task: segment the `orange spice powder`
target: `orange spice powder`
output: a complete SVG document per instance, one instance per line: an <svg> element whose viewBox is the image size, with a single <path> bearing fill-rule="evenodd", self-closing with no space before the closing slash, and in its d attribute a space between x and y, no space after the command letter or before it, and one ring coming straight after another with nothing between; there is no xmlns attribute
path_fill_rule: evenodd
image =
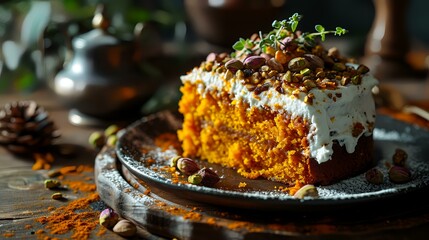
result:
<svg viewBox="0 0 429 240"><path fill-rule="evenodd" d="M65 234L72 231L71 239L88 239L91 233L98 225L98 217L101 212L90 210L90 203L100 200L98 193L94 193L85 197L72 201L68 205L57 208L55 211L48 216L45 216L37 218L36 221L43 224L45 229L49 231L50 234ZM44 231L37 231L36 233L40 237L46 237ZM80 211L85 209L90 211Z"/></svg>
<svg viewBox="0 0 429 240"><path fill-rule="evenodd" d="M39 239L58 239L52 236L57 234L61 235L71 233L66 237L73 239L88 239L93 231L98 227L100 211L95 211L90 208L91 203L99 200L99 195L95 192L96 188L96 185L87 181L93 179L87 177L83 178L83 181L68 180L64 180L66 176L73 175L79 175L85 172L93 172L93 166L83 165L79 165L77 166L66 166L55 170L55 175L59 179L63 180L62 183L75 192L85 192L86 195L63 206L57 208L53 207L48 207L49 215L37 218L36 221L43 224L43 229L39 229L35 232ZM95 235L100 236L106 232L100 229Z"/></svg>
<svg viewBox="0 0 429 240"><path fill-rule="evenodd" d="M161 148L163 151L168 149L168 148L172 147L177 150L181 150L181 146L176 134L172 133L165 133L161 134L155 138L155 145Z"/></svg>
<svg viewBox="0 0 429 240"><path fill-rule="evenodd" d="M15 233L11 232L7 232L2 234L4 236L2 237L9 238L16 236L15 235Z"/></svg>
<svg viewBox="0 0 429 240"><path fill-rule="evenodd" d="M63 184L68 186L75 191L88 192L92 192L96 190L96 185L92 183L88 183L79 181L73 181L63 180L62 182Z"/></svg>

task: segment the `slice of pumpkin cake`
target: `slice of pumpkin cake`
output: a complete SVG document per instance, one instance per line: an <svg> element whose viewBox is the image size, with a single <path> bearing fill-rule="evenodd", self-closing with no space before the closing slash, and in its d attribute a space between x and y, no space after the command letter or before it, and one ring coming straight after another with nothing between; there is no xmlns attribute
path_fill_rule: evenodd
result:
<svg viewBox="0 0 429 240"><path fill-rule="evenodd" d="M351 63L349 59L341 56L336 48L326 49L315 38L324 40L325 34L332 33L342 35L347 31L339 27L334 31L327 31L320 25L316 26L317 33L301 33L295 29L302 16L295 14L288 20L273 22L273 31L267 34L256 34L249 39L241 39L232 47L236 50L231 53L209 54L206 60L182 77L182 97L179 103L179 110L184 116L183 128L177 132L182 145L184 156L195 157L236 169L239 174L252 179L261 177L285 183L316 184L326 185L362 172L372 165L373 141L372 133L375 119L375 106L371 90L378 83L368 72L368 68L362 65Z"/></svg>

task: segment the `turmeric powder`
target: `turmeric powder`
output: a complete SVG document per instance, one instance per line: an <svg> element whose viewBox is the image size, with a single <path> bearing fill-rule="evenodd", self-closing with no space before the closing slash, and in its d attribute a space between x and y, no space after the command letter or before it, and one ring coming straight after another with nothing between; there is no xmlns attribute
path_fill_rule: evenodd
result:
<svg viewBox="0 0 429 240"><path fill-rule="evenodd" d="M94 211L90 209L90 203L94 202L99 200L99 196L97 192L84 197L73 201L67 205L58 208L52 213L48 216L39 217L35 220L38 222L44 224L44 228L48 230L50 234L65 234L72 231L71 239L89 239L91 233L98 225L98 217L100 213L99 211ZM39 238L44 236L45 232L38 231ZM79 211L81 210L88 210L86 211Z"/></svg>
<svg viewBox="0 0 429 240"><path fill-rule="evenodd" d="M69 180L67 179L61 182L75 192L82 192L86 194L82 197L77 199L63 206L57 208L53 207L49 207L48 210L52 212L48 215L37 218L36 221L43 224L43 229L40 229L35 232L39 239L50 239L53 235L58 234L60 235L70 233L67 237L73 239L89 239L92 233L98 227L98 219L100 212L91 209L90 204L99 200L99 196L96 192L96 184L84 181L89 179L86 176L82 181L78 180ZM63 179L70 175L77 175L83 172L90 172L94 169L90 166L80 165L78 166L66 166L58 169L58 179ZM105 233L101 228L96 234L99 236Z"/></svg>

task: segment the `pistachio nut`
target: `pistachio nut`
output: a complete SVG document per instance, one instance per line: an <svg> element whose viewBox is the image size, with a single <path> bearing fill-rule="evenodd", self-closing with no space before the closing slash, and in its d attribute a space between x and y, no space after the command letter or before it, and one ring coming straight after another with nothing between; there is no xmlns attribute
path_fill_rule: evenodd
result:
<svg viewBox="0 0 429 240"><path fill-rule="evenodd" d="M259 68L266 63L266 59L264 57L260 56L250 56L244 60L244 65L246 68L253 69L257 69Z"/></svg>
<svg viewBox="0 0 429 240"><path fill-rule="evenodd" d="M194 173L196 174L193 174L187 177L189 178L187 179L189 183L196 185L200 184L202 180L202 176L198 173Z"/></svg>
<svg viewBox="0 0 429 240"><path fill-rule="evenodd" d="M336 71L345 71L346 69L346 65L344 63L340 62L337 62L333 64L332 69Z"/></svg>
<svg viewBox="0 0 429 240"><path fill-rule="evenodd" d="M100 225L101 225L109 229L113 228L118 222L119 221L119 217L117 213L112 209L110 208L106 208L100 213L99 220Z"/></svg>
<svg viewBox="0 0 429 240"><path fill-rule="evenodd" d="M225 67L233 73L235 73L239 70L241 70L244 66L244 65L240 60L234 59L233 59L229 60L229 61L225 63Z"/></svg>
<svg viewBox="0 0 429 240"><path fill-rule="evenodd" d="M306 197L309 197L318 198L319 196L317 188L314 185L308 184L300 188L294 195L295 198L302 199Z"/></svg>
<svg viewBox="0 0 429 240"><path fill-rule="evenodd" d="M393 164L397 166L405 166L405 163L408 157L408 155L403 149L397 148L392 158Z"/></svg>
<svg viewBox="0 0 429 240"><path fill-rule="evenodd" d="M115 135L111 135L107 137L106 144L107 146L111 146L111 147L115 146L118 140L118 137Z"/></svg>
<svg viewBox="0 0 429 240"><path fill-rule="evenodd" d="M55 188L59 188L57 187L61 186L61 182L57 180L53 179L48 179L44 181L45 188L51 189Z"/></svg>
<svg viewBox="0 0 429 240"><path fill-rule="evenodd" d="M216 57L217 57L216 53L212 53L214 52L210 53L209 53L206 58L207 63L208 62L212 62L216 61Z"/></svg>
<svg viewBox="0 0 429 240"><path fill-rule="evenodd" d="M211 187L213 186L220 181L220 177L218 176L216 172L215 172L209 168L203 167L198 172L198 174L202 176L201 184L205 186Z"/></svg>
<svg viewBox="0 0 429 240"><path fill-rule="evenodd" d="M288 37L284 38L282 41L281 39L281 43L280 47L283 51L284 50L290 47L294 44L293 39L292 37Z"/></svg>
<svg viewBox="0 0 429 240"><path fill-rule="evenodd" d="M58 192L57 192L53 194L52 193L51 198L55 200L59 200L63 199L63 197L62 193Z"/></svg>
<svg viewBox="0 0 429 240"><path fill-rule="evenodd" d="M313 54L304 54L303 56L309 63L309 67L313 69L319 68L323 68L324 66L324 61L319 57Z"/></svg>
<svg viewBox="0 0 429 240"><path fill-rule="evenodd" d="M137 231L135 224L128 220L122 219L115 224L112 230L119 235L123 237L131 237L135 235Z"/></svg>
<svg viewBox="0 0 429 240"><path fill-rule="evenodd" d="M120 129L119 126L116 125L114 124L109 126L104 130L104 134L107 138L108 137L112 135L116 135Z"/></svg>
<svg viewBox="0 0 429 240"><path fill-rule="evenodd" d="M399 166L392 166L389 170L389 178L391 182L396 183L405 183L410 181L411 179L411 173L407 168Z"/></svg>
<svg viewBox="0 0 429 240"><path fill-rule="evenodd" d="M339 50L335 47L333 47L329 49L328 52L328 56L331 57L335 58L339 58L340 54Z"/></svg>
<svg viewBox="0 0 429 240"><path fill-rule="evenodd" d="M179 158L180 160L181 156L175 156L171 158L170 161L170 167L174 167L175 169L177 166L177 162Z"/></svg>
<svg viewBox="0 0 429 240"><path fill-rule="evenodd" d="M369 170L365 173L365 178L369 183L377 185L382 184L384 181L384 176L382 172L378 169L377 168L373 168Z"/></svg>
<svg viewBox="0 0 429 240"><path fill-rule="evenodd" d="M294 72L298 72L305 68L307 68L309 65L309 63L305 58L301 57L298 57L291 59L288 64L289 71L290 70Z"/></svg>
<svg viewBox="0 0 429 240"><path fill-rule="evenodd" d="M268 61L272 58L274 57L270 54L265 53L261 53L260 57L261 55L263 57L267 60L265 61Z"/></svg>
<svg viewBox="0 0 429 240"><path fill-rule="evenodd" d="M283 72L284 70L284 69L283 65L278 62L275 58L272 58L267 61L267 64L270 68L279 72Z"/></svg>
<svg viewBox="0 0 429 240"><path fill-rule="evenodd" d="M101 148L104 145L105 141L105 137L102 132L97 131L90 134L88 141L91 145L97 148Z"/></svg>
<svg viewBox="0 0 429 240"><path fill-rule="evenodd" d="M191 175L199 171L200 169L200 168L197 163L193 160L189 158L180 158L177 160L177 164L176 166L178 170L182 173L186 175Z"/></svg>

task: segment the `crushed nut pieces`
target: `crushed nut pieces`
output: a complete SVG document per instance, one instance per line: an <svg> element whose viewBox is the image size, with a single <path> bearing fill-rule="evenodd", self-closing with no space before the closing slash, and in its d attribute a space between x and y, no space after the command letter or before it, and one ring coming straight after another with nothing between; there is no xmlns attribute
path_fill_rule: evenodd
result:
<svg viewBox="0 0 429 240"><path fill-rule="evenodd" d="M298 89L302 92L306 93L313 88L334 90L340 86L345 86L349 84L360 85L362 80L362 75L366 74L369 70L366 66L362 65L353 66L346 63L350 60L341 57L339 53L329 56L327 50L319 51L302 50L301 52L292 52L285 50L277 50L274 56L264 53L257 55L250 54L242 56L240 60L222 52L222 57L215 57L221 54L210 53L207 61L202 63L201 67L206 71L215 71L218 73L225 73L225 79L230 79L234 77L243 81L249 91L253 91L257 95L268 90L272 87L281 94ZM312 96L307 96L304 101L308 104L312 104ZM324 48L318 44L315 49Z"/></svg>

